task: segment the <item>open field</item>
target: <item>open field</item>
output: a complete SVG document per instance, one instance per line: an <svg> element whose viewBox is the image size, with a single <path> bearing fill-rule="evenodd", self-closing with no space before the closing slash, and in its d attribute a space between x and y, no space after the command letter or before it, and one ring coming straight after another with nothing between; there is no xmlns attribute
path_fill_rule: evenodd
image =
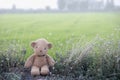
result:
<svg viewBox="0 0 120 80"><path fill-rule="evenodd" d="M4 44L3 41L6 41L9 43L12 41L15 41L24 46L27 50L27 54L29 54L31 53L30 49L31 50L29 45L31 41L35 40L42 37L47 39L53 43L54 47L52 50L52 53L55 53L59 48L63 48L66 46L61 46L66 43L69 39L73 38L77 41L78 40L82 37L84 36L86 37L86 41L88 41L92 39L97 35L100 35L101 37L105 37L115 32L115 28L118 27L120 27L120 13L70 13L64 14L57 13L59 14L1 14L0 17L0 44L2 45L6 45L6 42Z"/></svg>
<svg viewBox="0 0 120 80"><path fill-rule="evenodd" d="M56 63L53 70L51 70L52 74L50 76L44 77L47 80L101 80L119 80L120 78L120 13L61 13L51 14L53 13L47 14L0 14L0 74L0 80L21 80L22 76L21 69L23 72L23 66L26 59L29 55L33 53L33 52L30 46L30 42L39 38L45 38L49 41L53 43L53 47L50 51L49 49L49 54L55 59Z"/></svg>

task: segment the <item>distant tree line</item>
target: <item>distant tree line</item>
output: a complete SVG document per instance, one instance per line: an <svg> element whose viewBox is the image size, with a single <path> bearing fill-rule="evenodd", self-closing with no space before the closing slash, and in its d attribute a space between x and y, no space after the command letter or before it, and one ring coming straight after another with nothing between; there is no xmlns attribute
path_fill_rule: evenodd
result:
<svg viewBox="0 0 120 80"><path fill-rule="evenodd" d="M41 8L36 9L32 9L32 8L26 10L22 9L15 8L17 7L15 6L17 5L13 4L11 9L0 9L0 14L9 13L52 13L67 12L77 12L92 11L99 11L97 12L102 11L100 12L105 11L103 12L110 11L116 11L120 12L120 6L116 6L114 3L114 0L58 0L57 5L58 5L58 9L51 9L51 8L50 6L46 6L46 8L44 9L39 9Z"/></svg>
<svg viewBox="0 0 120 80"><path fill-rule="evenodd" d="M76 11L83 10L81 11L88 10L106 10L109 9L107 10L114 9L115 8L114 1L115 0L105 0L107 1L103 0L98 0L100 1L96 0L58 0L58 6L59 10L69 10ZM105 2L107 3L104 3Z"/></svg>

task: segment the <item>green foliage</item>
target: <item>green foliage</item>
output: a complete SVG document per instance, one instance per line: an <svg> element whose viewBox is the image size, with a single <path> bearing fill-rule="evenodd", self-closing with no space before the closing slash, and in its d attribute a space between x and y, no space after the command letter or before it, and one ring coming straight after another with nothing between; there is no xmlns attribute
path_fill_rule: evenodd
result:
<svg viewBox="0 0 120 80"><path fill-rule="evenodd" d="M80 44L83 42L79 42L75 45L73 47L66 55L63 55L59 53L56 54L57 60L57 62L53 71L53 74L59 74L65 76L71 76L75 78L78 78L82 76L82 78L89 80L89 79L96 80L103 79L107 79L114 80L114 79L118 80L120 79L119 75L120 77L120 44L119 39L117 40L112 38L112 37L108 39L106 37L105 39L97 37L98 38L94 38L96 39L88 43L85 46Z"/></svg>
<svg viewBox="0 0 120 80"><path fill-rule="evenodd" d="M26 59L29 55L33 53L33 52L29 45L32 40L35 40L42 37L47 39L51 42L53 43L53 47L50 51L49 49L49 54L55 59L57 63L56 63L51 76L47 76L46 79L53 80L51 79L70 80L75 80L73 79L82 80L103 80L107 79L114 80L120 79L120 40L119 34L120 30L119 28L120 22L119 13L84 13L86 14L81 13L79 14L75 13L69 14L23 14L22 15L18 14L6 14L0 15L0 74L0 79L4 78L13 80L11 76L14 76L14 78L19 80L21 76L19 69L23 68L24 62L24 57L26 61ZM26 52L27 50L27 54L25 54ZM94 39L92 38L97 37Z"/></svg>
<svg viewBox="0 0 120 80"><path fill-rule="evenodd" d="M20 80L21 79L20 74L12 73L4 73L4 79L7 80Z"/></svg>
<svg viewBox="0 0 120 80"><path fill-rule="evenodd" d="M22 45L24 45L24 47L26 47L27 52L26 57L28 57L31 53L32 55L32 50L29 44L30 44L30 42L39 38L45 38L52 42L53 44L53 49L49 51L49 54L53 56L55 55L55 52L61 51L61 47L64 52L63 48L65 50L64 43L65 45L69 39L73 38L76 40L73 42L77 42L81 37L82 36L86 36L86 40L84 41L89 41L97 35L99 35L103 37L105 37L105 36L115 32L114 29L118 26L119 28L120 22L120 18L119 13L65 13L67 14L61 13L57 13L59 14L1 14L0 17L0 44L3 45L7 46L7 44L3 44L2 41L7 40L5 41L9 43L14 40ZM69 46L70 43L67 44Z"/></svg>
<svg viewBox="0 0 120 80"><path fill-rule="evenodd" d="M20 45L14 42L12 42L8 44L8 48L7 46L6 49L1 51L0 54L0 71L1 75L0 73L0 79L11 80L20 80L16 78L21 78L19 77L20 73L18 73L22 70L24 63L25 50L22 49Z"/></svg>
<svg viewBox="0 0 120 80"><path fill-rule="evenodd" d="M56 63L54 67L51 71L52 72L51 76L48 76L44 77L45 79L50 80L54 79L57 80L57 79L64 80L71 80L75 79L79 80L83 79L88 80L99 80L103 79L118 80L120 79L120 48L120 42L118 37L118 39L114 39L110 36L109 38L103 38L97 37L91 41L89 42L84 42L84 39L80 39L78 42L70 44L73 46L63 53L58 51L55 56ZM4 52L5 53L0 56L1 66L0 65L1 71L0 79L1 78L3 74L5 79L14 80L20 80L21 78L21 76L20 71L17 71L18 69L22 68L23 68L24 62L24 55L23 50L21 53L21 49L18 44L13 44L13 43ZM16 71L12 72L11 71L12 67L14 70L16 67L18 68ZM71 40L68 42L72 41L73 43L73 40ZM68 49L67 45L66 46ZM114 34L113 36L115 36Z"/></svg>

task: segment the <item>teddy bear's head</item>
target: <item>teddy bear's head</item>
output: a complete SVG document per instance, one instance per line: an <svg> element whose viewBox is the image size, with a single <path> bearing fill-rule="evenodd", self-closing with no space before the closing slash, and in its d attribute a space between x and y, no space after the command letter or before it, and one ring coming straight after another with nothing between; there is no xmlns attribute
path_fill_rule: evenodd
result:
<svg viewBox="0 0 120 80"><path fill-rule="evenodd" d="M37 40L32 42L31 45L34 50L35 53L40 56L43 56L47 54L48 49L52 48L52 44L46 40L44 39L39 39Z"/></svg>

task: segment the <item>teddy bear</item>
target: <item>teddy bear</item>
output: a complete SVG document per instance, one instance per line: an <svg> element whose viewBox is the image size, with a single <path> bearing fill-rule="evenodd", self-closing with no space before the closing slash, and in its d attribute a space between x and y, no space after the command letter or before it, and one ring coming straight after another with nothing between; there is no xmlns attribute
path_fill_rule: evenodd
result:
<svg viewBox="0 0 120 80"><path fill-rule="evenodd" d="M48 49L52 48L52 44L45 39L41 38L42 39L39 39L35 41L31 42L31 45L34 51L34 53L29 57L27 59L24 66L26 68L30 68L31 70L31 75L35 76L40 75L48 75L49 73L49 67L53 67L55 63L55 62L52 57L48 55Z"/></svg>

